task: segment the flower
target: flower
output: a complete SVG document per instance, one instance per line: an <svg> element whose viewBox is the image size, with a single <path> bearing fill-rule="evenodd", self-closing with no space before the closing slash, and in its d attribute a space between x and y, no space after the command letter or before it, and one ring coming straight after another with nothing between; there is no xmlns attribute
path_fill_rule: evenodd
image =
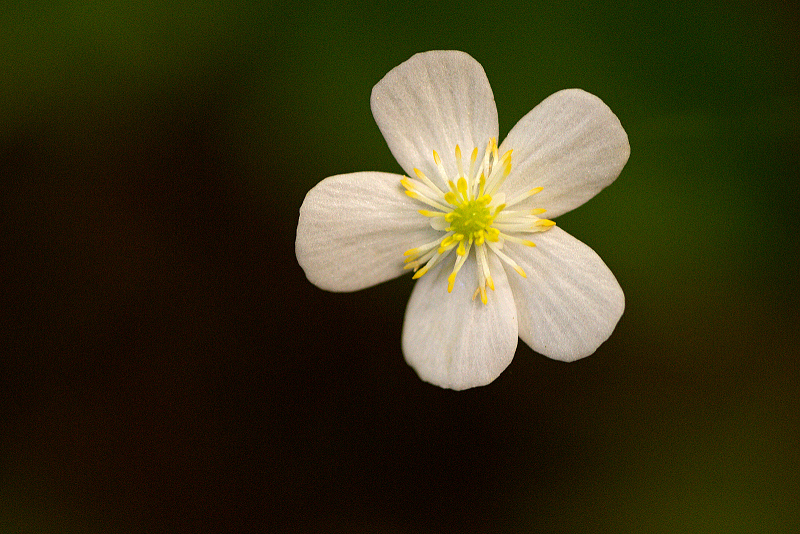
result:
<svg viewBox="0 0 800 534"><path fill-rule="evenodd" d="M547 98L519 121L501 145L497 146L498 124L494 98L483 68L468 54L455 51L434 51L417 54L388 73L371 91L372 113L391 151L408 176L376 172L362 172L328 177L308 192L300 210L295 255L309 280L323 290L352 291L371 286L413 270L417 279L405 315L402 338L403 355L423 380L445 388L462 389L490 384L512 361L519 338L542 355L567 362L590 355L610 336L624 310L624 294L611 271L593 250L539 215L556 217L584 203L617 178L629 156L629 142L619 120L600 99L579 89L562 90Z"/></svg>

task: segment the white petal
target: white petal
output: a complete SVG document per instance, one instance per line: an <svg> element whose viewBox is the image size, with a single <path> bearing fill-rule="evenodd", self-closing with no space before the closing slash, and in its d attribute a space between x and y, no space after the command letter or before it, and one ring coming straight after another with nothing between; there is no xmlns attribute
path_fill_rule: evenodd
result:
<svg viewBox="0 0 800 534"><path fill-rule="evenodd" d="M362 172L333 176L325 179L308 192L301 207L296 240L296 253L298 261L310 281L319 287L331 291L352 291L365 288L396 277L403 273L403 254L406 250L432 241L442 234L430 228L428 218L416 212L424 206L406 196L400 182L402 176L376 172Z"/></svg>
<svg viewBox="0 0 800 534"><path fill-rule="evenodd" d="M546 207L548 218L556 217L584 203L616 179L628 159L630 151L627 135L613 112L597 97L579 89L569 89L553 94L537 106L518 122L503 142L500 153L513 148L512 170L503 187L510 198L535 187L544 187L543 191L520 204L520 207Z"/></svg>
<svg viewBox="0 0 800 534"><path fill-rule="evenodd" d="M446 261L417 281L407 308L402 337L403 350L406 360L423 380L441 387L459 390L489 384L511 363L518 342L516 308L503 268L494 256L490 254L490 267L496 291L488 290L488 304L484 305L479 298L472 299L477 283L476 262L471 251L471 256L458 273L452 293L447 293L447 279L452 270L453 261Z"/></svg>
<svg viewBox="0 0 800 534"><path fill-rule="evenodd" d="M598 255L589 247L556 226L533 237L538 246L531 248L511 245L504 250L526 271L527 279L511 275L509 279L517 307L519 322L519 337L537 352L557 360L572 361L592 354L612 333L624 310L624 294L613 274Z"/></svg>
<svg viewBox="0 0 800 534"><path fill-rule="evenodd" d="M444 187L433 161L432 151L437 150L450 177L455 177L456 169L454 150L456 145L460 146L467 169L472 149L477 147L481 156L489 138L498 136L497 112L491 88L481 65L466 53L455 51L434 51L417 54L392 70L372 89L371 106L374 117L392 153L407 174L414 177L414 167L421 169L430 178Z"/></svg>

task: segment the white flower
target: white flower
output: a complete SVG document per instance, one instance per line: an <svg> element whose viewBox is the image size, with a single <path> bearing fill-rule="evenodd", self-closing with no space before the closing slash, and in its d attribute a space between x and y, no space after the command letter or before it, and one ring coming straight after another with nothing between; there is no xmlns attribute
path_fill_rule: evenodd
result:
<svg viewBox="0 0 800 534"><path fill-rule="evenodd" d="M538 215L556 217L584 203L617 178L629 156L628 138L618 119L599 98L574 88L553 94L521 119L498 148L497 114L492 92L482 67L470 55L452 50L417 54L388 73L372 90L371 110L390 149L408 177L372 171L327 177L308 193L301 208L296 241L297 258L311 283L330 291L355 291L394 278L411 268L418 279L406 311L402 342L405 358L423 380L445 388L462 389L489 384L511 363L519 337L538 353L569 362L590 355L610 336L624 310L624 295L613 274L593 250Z"/></svg>

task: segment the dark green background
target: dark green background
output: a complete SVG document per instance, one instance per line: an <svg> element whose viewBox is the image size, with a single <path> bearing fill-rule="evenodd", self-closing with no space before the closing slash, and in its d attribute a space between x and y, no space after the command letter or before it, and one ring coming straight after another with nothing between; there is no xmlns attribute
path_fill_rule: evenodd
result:
<svg viewBox="0 0 800 534"><path fill-rule="evenodd" d="M6 353L0 360L0 531L50 533L228 532L797 532L800 528L799 207L798 15L791 3L597 3L473 2L416 4L378 1L317 4L89 1L12 2L0 11L0 337ZM591 357L569 365L545 359L521 344L510 367L488 387L457 393L424 384L404 362L399 345L403 314L412 284L408 277L354 294L328 294L308 284L294 257L295 224L304 193L328 175L364 170L400 172L370 115L370 89L384 74L419 50L463 49L484 65L498 105L502 138L529 109L556 90L578 86L601 97L618 116L630 137L631 159L616 182L586 205L558 219L559 225L594 248L614 271L626 294L626 311L612 337Z"/></svg>

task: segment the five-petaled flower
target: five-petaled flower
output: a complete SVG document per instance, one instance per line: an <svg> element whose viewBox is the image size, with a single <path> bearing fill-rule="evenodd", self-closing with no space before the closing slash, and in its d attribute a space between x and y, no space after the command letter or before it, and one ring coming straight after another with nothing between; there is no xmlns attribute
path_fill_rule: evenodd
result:
<svg viewBox="0 0 800 534"><path fill-rule="evenodd" d="M501 145L497 145L498 123L493 94L483 69L471 56L454 50L419 53L389 72L372 90L371 107L376 121L393 154L408 176L376 172L363 172L327 177L308 193L301 207L295 253L310 282L329 291L354 291L392 279L411 269L417 279L406 312L401 344L405 358L423 380L445 388L462 389L489 384L508 366L514 355L519 337L534 350L553 359L571 361L590 355L610 336L624 310L624 295L613 274L593 250L539 215L555 217L581 205L617 178L629 156L629 140L618 119L600 99L579 89L562 90L544 100L516 124Z"/></svg>

